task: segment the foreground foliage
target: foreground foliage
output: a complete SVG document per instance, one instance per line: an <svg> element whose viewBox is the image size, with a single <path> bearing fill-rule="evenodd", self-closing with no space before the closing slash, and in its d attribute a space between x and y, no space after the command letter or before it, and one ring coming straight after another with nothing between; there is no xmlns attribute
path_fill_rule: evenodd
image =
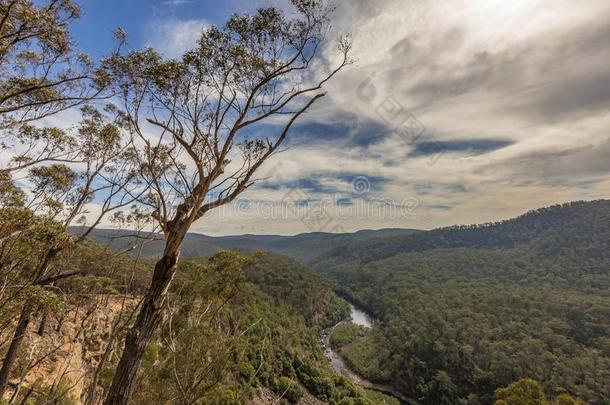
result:
<svg viewBox="0 0 610 405"><path fill-rule="evenodd" d="M235 253L221 252L211 258L184 262L179 269L165 309L167 318L146 353L133 402L142 404L159 403L169 404L178 403L233 404L248 403L264 388L270 389L281 403L295 403L305 396L313 396L326 403L373 405L380 397L359 388L333 372L322 352L319 341L320 331L349 316L349 307L332 292L321 277L292 259L261 253L246 257ZM70 368L64 376L60 371L63 367L50 360L41 368L28 368L28 359L35 349L29 344L40 340L26 339L11 380L14 384L23 377L20 392L14 396L18 402L35 404L50 401L56 403L98 403L110 385L119 354L118 350L137 308L131 308L116 318L110 329L95 329L95 324L84 321L96 311L109 314L112 308L106 305L122 297L137 303L151 276L152 263L127 256L123 257L94 243L89 242L62 252L57 262L57 267L81 270L82 274L57 282L62 295L47 294L55 300L42 305L34 312L29 335L34 335L47 309L54 308L48 320L51 337L72 333L88 354L82 361L93 366L86 371ZM19 308L7 306L2 309L3 319L8 323ZM79 312L83 318L80 330L72 321ZM83 391L74 391L75 383L81 380L85 382ZM46 377L34 379L27 377L28 373ZM41 344L40 352L53 350ZM45 374L45 369L58 371ZM65 358L58 354L60 364Z"/></svg>

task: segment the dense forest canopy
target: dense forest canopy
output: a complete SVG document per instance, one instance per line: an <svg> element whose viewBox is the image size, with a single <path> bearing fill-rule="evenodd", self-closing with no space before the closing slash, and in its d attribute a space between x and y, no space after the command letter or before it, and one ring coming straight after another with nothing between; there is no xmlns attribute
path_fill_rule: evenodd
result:
<svg viewBox="0 0 610 405"><path fill-rule="evenodd" d="M533 211L515 219L493 224L445 228L409 236L354 243L351 249L342 249L317 260L316 268L336 281L338 291L369 310L377 320L376 327L364 338L355 341L344 352L353 367L368 377L389 383L426 403L490 403L494 390L522 378L532 378L540 382L548 394L556 387L564 387L573 395L592 404L606 404L610 399L610 340L610 201L602 201L572 203Z"/></svg>

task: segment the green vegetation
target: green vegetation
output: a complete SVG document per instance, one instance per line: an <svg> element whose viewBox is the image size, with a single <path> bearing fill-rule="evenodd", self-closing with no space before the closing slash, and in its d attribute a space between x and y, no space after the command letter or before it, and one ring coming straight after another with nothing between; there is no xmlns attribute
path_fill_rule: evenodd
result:
<svg viewBox="0 0 610 405"><path fill-rule="evenodd" d="M490 403L497 388L527 377L540 381L547 396L557 387L563 387L576 397L593 404L606 404L610 399L610 352L609 348L610 318L610 204L607 200L587 203L574 203L537 211L510 221L476 227L454 227L405 237L359 243L318 261L318 268L336 281L340 292L371 312L379 322L369 335L344 347L342 351L348 363L367 378L392 385L407 395L429 404Z"/></svg>
<svg viewBox="0 0 610 405"><path fill-rule="evenodd" d="M400 401L392 397L377 391L371 390L366 390L366 395L370 401L377 405L400 405Z"/></svg>
<svg viewBox="0 0 610 405"><path fill-rule="evenodd" d="M147 355L144 367L144 375L135 398L136 403L170 403L183 396L191 402L210 403L243 403L256 394L258 386L266 386L289 403L296 403L304 394L305 390L326 403L372 404L364 391L332 372L320 348L318 338L320 330L349 315L349 308L323 283L321 278L291 259L267 254L259 254L246 258L233 253L223 252L202 263L186 262L179 269L170 306L175 306L170 322L166 324ZM192 387L199 381L198 389L188 392L182 387Z"/></svg>
<svg viewBox="0 0 610 405"><path fill-rule="evenodd" d="M350 322L346 322L337 326L332 332L330 336L330 343L333 348L341 348L367 335L367 328L359 325L354 324Z"/></svg>
<svg viewBox="0 0 610 405"><path fill-rule="evenodd" d="M256 396L262 387L270 388L283 403L297 403L307 392L326 403L372 405L378 402L363 390L332 371L320 348L319 337L322 329L334 324L349 315L349 306L335 295L321 277L292 259L263 253L246 256L223 251L208 259L182 262L168 298L165 321L147 351L133 402L143 404L155 403L166 404L179 402L212 404L245 403ZM50 318L52 325L60 325L75 316L74 310L92 314L91 303L101 300L101 311L109 297L121 298L126 293L137 296L144 291L151 276L152 263L120 256L91 242L87 242L62 253L57 260L58 266L81 270L82 274L59 281L57 287L65 294L38 310L34 320L38 325L45 309L53 308ZM47 387L36 381L30 388L26 383L18 398L26 403L36 404L56 398L56 403L70 403L72 382L69 375ZM100 367L97 379L91 389L99 397L110 385L118 357L110 355ZM79 332L88 335L95 333L101 337L102 350L106 343L111 351L115 351L128 328L128 319L113 339L106 330ZM13 378L25 372L30 348L22 351ZM8 318L18 308L4 307L2 314ZM92 346L101 344L86 338ZM80 401L85 402L86 390ZM54 327L51 333L55 336L57 332Z"/></svg>
<svg viewBox="0 0 610 405"><path fill-rule="evenodd" d="M522 379L511 384L505 388L498 388L495 392L496 401L493 405L584 405L584 402L577 400L572 397L564 390L559 388L555 390L553 399L549 402L543 390L537 381L530 379Z"/></svg>
<svg viewBox="0 0 610 405"><path fill-rule="evenodd" d="M386 347L379 345L374 335L369 335L364 338L356 340L354 342L342 347L339 351L344 360L351 370L373 381L385 383L392 383L392 370L386 367L384 361L390 354Z"/></svg>
<svg viewBox="0 0 610 405"><path fill-rule="evenodd" d="M251 267L246 270L245 275L247 281L257 286L263 292L277 301L287 304L303 317L307 325L317 327L322 329L331 326L348 317L350 313L348 305L331 292L327 282L318 274L293 259L283 256L258 253Z"/></svg>
<svg viewBox="0 0 610 405"><path fill-rule="evenodd" d="M378 346L370 334L370 330L362 326L351 323L341 323L332 333L330 337L330 344L342 357L351 370L374 381L385 382L390 380L390 373L380 362L388 353L382 354L377 352L385 348Z"/></svg>
<svg viewBox="0 0 610 405"><path fill-rule="evenodd" d="M318 270L334 281L336 291L371 312L377 321L371 330L344 322L329 337L352 370L373 381L389 385L424 404L569 405L610 403L610 204L607 200L551 207L497 224L455 227L425 232L392 233L390 238L350 238L314 262ZM250 402L264 391L282 403L294 403L312 396L328 404L371 404L396 402L383 394L365 391L332 371L320 348L319 333L348 316L350 307L333 292L325 279L291 258L264 253L242 254L222 251L209 258L180 262L159 312L163 315L143 358L133 403L174 403L237 404ZM66 224L27 208L24 195L5 173L0 172L0 270L5 288L0 289L0 348L4 361L3 398L26 404L83 402L92 405L110 390L122 347L153 274L153 262L122 254L138 250L126 247L119 253L67 232ZM48 197L42 207L53 210L63 203L52 196L65 194L71 176L58 167L35 175ZM80 344L84 375L60 374L57 361L65 360L64 345ZM75 395L73 377L89 384Z"/></svg>

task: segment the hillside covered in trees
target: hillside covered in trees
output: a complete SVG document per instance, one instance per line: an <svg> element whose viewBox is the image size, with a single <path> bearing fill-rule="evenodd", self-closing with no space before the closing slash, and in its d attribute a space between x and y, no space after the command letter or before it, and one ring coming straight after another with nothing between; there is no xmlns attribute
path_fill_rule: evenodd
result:
<svg viewBox="0 0 610 405"><path fill-rule="evenodd" d="M531 378L540 382L548 394L558 386L590 404L608 404L610 396L610 201L578 202L536 210L514 219L494 224L445 228L414 235L354 243L349 249L339 249L315 262L316 269L336 281L338 291L371 312L377 321L373 330L364 337L355 336L343 352L354 369L370 379L391 384L405 393L430 404L484 404L493 402L493 391L523 378Z"/></svg>
<svg viewBox="0 0 610 405"><path fill-rule="evenodd" d="M290 258L260 253L249 256L224 251L210 258L182 262L169 296L166 319L146 354L133 403L199 403L212 404L265 403L270 400L285 403L344 403L375 404L379 394L368 393L332 371L320 348L319 337L322 329L332 325L349 315L348 305L336 296L318 275ZM8 400L19 403L34 404L51 402L59 404L97 403L109 385L122 339L127 331L151 275L151 262L131 257L117 256L116 251L104 249L93 243L88 242L60 257L62 265L83 273L55 284L61 295L46 294L31 286L15 295L2 294L2 323L9 324L22 299L37 303L30 331L11 376ZM6 342L7 329L3 329L2 340Z"/></svg>
<svg viewBox="0 0 610 405"><path fill-rule="evenodd" d="M319 337L320 331L349 315L347 304L332 293L320 277L291 259L262 253L248 258L232 253L219 253L203 263L186 262L179 273L171 303L172 313L148 352L144 366L143 379L135 399L136 403L175 403L185 396L187 403L223 404L228 403L249 403L267 391L272 391L275 402L296 403L305 398L314 403L356 403L373 405L366 391L332 372L320 348Z"/></svg>

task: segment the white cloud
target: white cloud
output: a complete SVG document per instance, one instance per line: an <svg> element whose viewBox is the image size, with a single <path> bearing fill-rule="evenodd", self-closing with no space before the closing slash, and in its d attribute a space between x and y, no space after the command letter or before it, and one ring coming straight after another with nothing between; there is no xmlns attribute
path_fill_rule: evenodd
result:
<svg viewBox="0 0 610 405"><path fill-rule="evenodd" d="M204 19L197 19L181 20L170 18L163 20L156 20L152 21L147 25L145 30L148 37L146 45L153 47L166 57L174 58L178 58L187 50L195 46L202 31L210 26L209 22Z"/></svg>
<svg viewBox="0 0 610 405"><path fill-rule="evenodd" d="M419 202L414 216L398 218L380 216L343 218L331 212L332 222L323 231L335 225L350 231L365 228L396 227L430 228L458 223L474 223L511 217L533 208L571 200L610 198L610 105L609 30L606 22L610 6L607 0L558 0L551 3L541 0L375 0L353 0L337 3L335 31L352 31L357 62L328 83L329 94L300 121L346 126L362 133L370 122L386 126L376 110L389 95L426 126L426 135L458 147L444 151L436 161L417 153L416 146L390 131L379 131L367 145L350 143L351 133L332 141L323 138L291 143L293 147L274 157L261 168L257 177L266 178L266 187L254 186L242 195L253 203L245 210L230 206L211 214L193 226L194 231L212 234L267 233L298 233L312 230L297 214L271 218L255 210L257 200L281 204L293 185L304 179L315 182L321 187L305 190L312 199L337 199L323 189L336 190L338 197L361 199L363 204L374 204L351 194L349 176L367 175L373 189L368 197L391 199L397 203L413 197ZM147 24L148 43L172 58L194 45L200 33L208 24L204 17L181 21L171 18ZM462 145L475 144L478 140L505 140L507 146L477 154ZM363 97L360 91L365 79L374 87L374 97ZM325 50L329 61L335 47ZM175 5L185 0L168 0Z"/></svg>

